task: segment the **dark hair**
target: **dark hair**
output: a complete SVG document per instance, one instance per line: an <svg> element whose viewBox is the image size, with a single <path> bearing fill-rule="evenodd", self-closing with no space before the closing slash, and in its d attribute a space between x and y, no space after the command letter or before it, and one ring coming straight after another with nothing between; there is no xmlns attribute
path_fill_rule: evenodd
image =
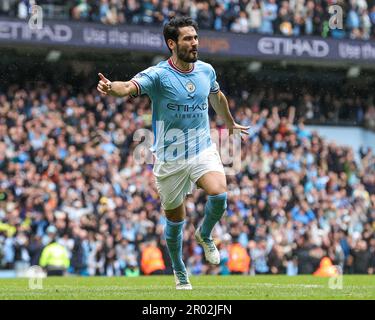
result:
<svg viewBox="0 0 375 320"><path fill-rule="evenodd" d="M181 17L173 17L164 27L163 33L166 45L170 52L172 52L168 45L168 40L171 39L177 43L179 34L179 28L190 26L194 27L195 30L198 31L198 25L192 18L184 16L179 16Z"/></svg>

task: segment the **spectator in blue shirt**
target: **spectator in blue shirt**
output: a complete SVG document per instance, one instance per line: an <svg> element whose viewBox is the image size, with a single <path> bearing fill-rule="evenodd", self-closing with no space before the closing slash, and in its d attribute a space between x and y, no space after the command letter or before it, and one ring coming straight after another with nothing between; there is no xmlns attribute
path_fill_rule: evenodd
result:
<svg viewBox="0 0 375 320"><path fill-rule="evenodd" d="M348 14L347 21L347 28L351 30L356 29L358 29L360 26L360 18L357 12L353 6L352 6Z"/></svg>
<svg viewBox="0 0 375 320"><path fill-rule="evenodd" d="M272 34L274 33L274 29L273 24L277 17L278 7L275 0L268 0L263 6L262 10L263 14L263 18L262 23L260 29L260 33L267 34Z"/></svg>
<svg viewBox="0 0 375 320"><path fill-rule="evenodd" d="M301 205L297 205L291 210L293 220L301 222L306 225L307 224L313 220L315 219L315 217L314 213L309 207L306 201L303 201L299 204Z"/></svg>

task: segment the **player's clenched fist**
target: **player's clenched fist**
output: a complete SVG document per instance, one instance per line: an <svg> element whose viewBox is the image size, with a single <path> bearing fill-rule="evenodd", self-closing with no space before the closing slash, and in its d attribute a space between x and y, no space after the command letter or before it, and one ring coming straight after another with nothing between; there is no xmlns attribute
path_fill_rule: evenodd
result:
<svg viewBox="0 0 375 320"><path fill-rule="evenodd" d="M112 86L111 81L104 77L104 75L100 73L98 73L98 75L100 78L100 80L98 84L97 89L100 93L104 95L108 95L110 92L112 88Z"/></svg>

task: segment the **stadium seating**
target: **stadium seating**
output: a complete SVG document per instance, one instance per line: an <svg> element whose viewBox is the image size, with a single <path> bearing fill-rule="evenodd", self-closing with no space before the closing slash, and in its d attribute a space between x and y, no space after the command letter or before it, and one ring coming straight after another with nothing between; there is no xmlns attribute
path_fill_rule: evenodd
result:
<svg viewBox="0 0 375 320"><path fill-rule="evenodd" d="M172 16L179 14L189 15L196 19L200 28L241 33L253 32L267 34L282 34L286 36L315 35L324 37L362 39L366 40L375 37L375 3L369 0L341 1L320 1L304 0L300 1L282 0L217 0L213 1L197 0L187 0L183 1L175 0L123 0L101 1L94 0L60 1L37 0L33 2L45 8L46 18L68 19L84 21L100 22L111 25L125 24L152 25L162 25ZM18 5L17 1L9 0L3 0L0 12L13 16L24 18L27 2L22 2ZM343 30L329 30L329 24L330 18L329 5L338 5L342 8Z"/></svg>

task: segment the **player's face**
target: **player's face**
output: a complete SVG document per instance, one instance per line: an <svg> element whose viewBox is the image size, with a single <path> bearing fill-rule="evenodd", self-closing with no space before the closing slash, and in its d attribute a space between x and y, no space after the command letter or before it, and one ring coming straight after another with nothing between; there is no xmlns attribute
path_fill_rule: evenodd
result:
<svg viewBox="0 0 375 320"><path fill-rule="evenodd" d="M196 62L198 59L198 47L199 43L198 40L198 36L194 28L194 27L189 26L187 27L183 27L179 29L180 32L177 45L176 47L177 53L178 58L183 61L189 63Z"/></svg>

